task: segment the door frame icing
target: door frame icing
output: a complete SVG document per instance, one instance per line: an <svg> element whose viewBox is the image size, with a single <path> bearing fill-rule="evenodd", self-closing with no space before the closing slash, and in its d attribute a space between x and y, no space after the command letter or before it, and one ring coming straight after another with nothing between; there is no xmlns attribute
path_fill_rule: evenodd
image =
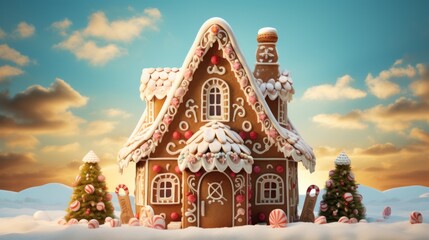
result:
<svg viewBox="0 0 429 240"><path fill-rule="evenodd" d="M201 212L201 187L202 180L206 177L207 174L214 173L220 173L225 175L229 182L231 186L231 191L233 196L234 194L234 185L229 175L224 172L216 171L211 171L209 172L205 172L200 178L198 182L197 192L198 190L197 199L197 217L198 215L197 222L197 227L201 227L200 224L200 217L202 217ZM235 225L234 213L235 205L235 198L236 197L232 196L230 197L232 202L231 209L232 227L236 226Z"/></svg>

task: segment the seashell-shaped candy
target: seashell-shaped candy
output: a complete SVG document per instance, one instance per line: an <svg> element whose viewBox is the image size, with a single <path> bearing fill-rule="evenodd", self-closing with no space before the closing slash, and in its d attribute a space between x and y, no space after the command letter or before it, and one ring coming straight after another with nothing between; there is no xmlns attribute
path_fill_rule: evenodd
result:
<svg viewBox="0 0 429 240"><path fill-rule="evenodd" d="M410 215L410 223L413 224L421 224L423 222L423 218L421 213L419 212L412 212Z"/></svg>
<svg viewBox="0 0 429 240"><path fill-rule="evenodd" d="M145 223L144 221L144 226L147 227L157 229L165 229L165 220L162 216L158 215L154 215L153 217L146 219Z"/></svg>
<svg viewBox="0 0 429 240"><path fill-rule="evenodd" d="M269 223L271 227L276 228L285 228L287 224L287 217L285 213L282 209L275 209L273 210L272 210L269 216Z"/></svg>
<svg viewBox="0 0 429 240"><path fill-rule="evenodd" d="M276 90L280 90L282 87L281 83L279 82L275 82L275 85L274 86Z"/></svg>
<svg viewBox="0 0 429 240"><path fill-rule="evenodd" d="M287 81L287 77L283 75L282 74L279 78L279 82L282 84L286 83Z"/></svg>
<svg viewBox="0 0 429 240"><path fill-rule="evenodd" d="M155 71L151 74L151 79L156 80L160 79L159 78L159 72Z"/></svg>
<svg viewBox="0 0 429 240"><path fill-rule="evenodd" d="M284 89L287 89L285 90L289 91L293 88L292 87L289 82L287 82L283 85Z"/></svg>
<svg viewBox="0 0 429 240"><path fill-rule="evenodd" d="M159 74L160 75L160 79L165 80L168 78L168 73L164 71Z"/></svg>

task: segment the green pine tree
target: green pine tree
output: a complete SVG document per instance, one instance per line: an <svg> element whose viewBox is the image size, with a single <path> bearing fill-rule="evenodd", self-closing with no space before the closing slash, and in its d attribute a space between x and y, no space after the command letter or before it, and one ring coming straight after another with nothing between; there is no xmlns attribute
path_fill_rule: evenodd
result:
<svg viewBox="0 0 429 240"><path fill-rule="evenodd" d="M343 215L349 218L356 218L358 221L365 218L366 210L362 202L362 195L359 194L357 190L358 186L355 181L354 175L351 170L350 164L350 160L346 154L343 152L335 159L335 170L331 170L329 173L330 177L328 181L326 181L325 187L326 191L320 204L319 216L325 216L328 222L337 222Z"/></svg>
<svg viewBox="0 0 429 240"><path fill-rule="evenodd" d="M105 219L107 216L114 218L113 212L114 208L111 202L112 195L108 193L104 175L103 176L98 163L99 159L92 150L83 158L84 165L83 163L80 167L80 174L75 178L74 189L65 218L66 222L73 218L79 220L84 219L88 220L95 219L101 224L104 224Z"/></svg>

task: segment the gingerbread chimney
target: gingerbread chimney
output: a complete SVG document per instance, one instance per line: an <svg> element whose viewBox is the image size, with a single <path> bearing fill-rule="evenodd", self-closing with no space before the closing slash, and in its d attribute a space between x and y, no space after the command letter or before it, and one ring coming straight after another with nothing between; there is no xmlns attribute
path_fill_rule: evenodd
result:
<svg viewBox="0 0 429 240"><path fill-rule="evenodd" d="M258 45L256 53L256 63L254 73L255 78L260 79L265 82L267 82L271 79L278 79L280 72L279 74L278 56L276 47L276 43L278 39L277 32L276 28L267 27L259 29L257 37Z"/></svg>
<svg viewBox="0 0 429 240"><path fill-rule="evenodd" d="M257 81L262 94L266 99L267 103L270 108L272 113L276 116L280 124L287 128L291 127L288 122L287 111L287 105L292 99L294 92L292 79L288 71L279 72L278 56L276 46L278 38L277 31L275 28L267 27L259 30L257 37L258 45L256 53L256 62L253 74Z"/></svg>

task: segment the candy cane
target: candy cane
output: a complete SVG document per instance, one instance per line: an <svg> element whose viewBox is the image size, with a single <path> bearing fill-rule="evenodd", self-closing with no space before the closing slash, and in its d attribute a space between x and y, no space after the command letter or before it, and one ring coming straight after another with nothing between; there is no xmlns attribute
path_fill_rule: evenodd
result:
<svg viewBox="0 0 429 240"><path fill-rule="evenodd" d="M122 189L124 190L126 195L129 195L129 191L128 187L124 184L119 184L116 188L115 194L116 193L118 196L119 194L119 190Z"/></svg>
<svg viewBox="0 0 429 240"><path fill-rule="evenodd" d="M309 195L312 190L315 189L316 193L316 197L318 195L320 191L318 186L314 185L310 185L307 190L307 193L305 194Z"/></svg>

